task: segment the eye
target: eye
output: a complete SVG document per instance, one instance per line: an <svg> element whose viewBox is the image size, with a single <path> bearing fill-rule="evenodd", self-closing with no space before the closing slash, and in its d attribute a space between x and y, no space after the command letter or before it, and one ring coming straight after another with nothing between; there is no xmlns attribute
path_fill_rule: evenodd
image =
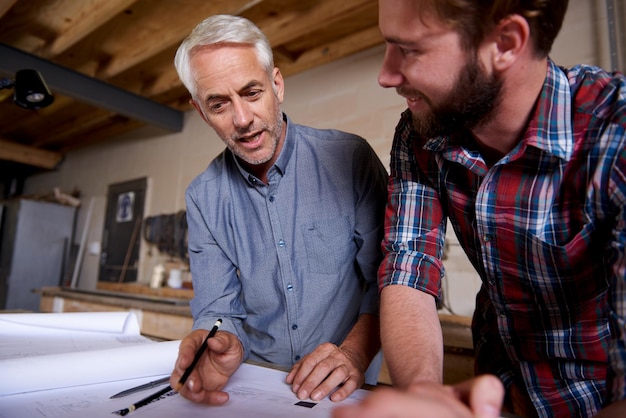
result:
<svg viewBox="0 0 626 418"><path fill-rule="evenodd" d="M208 103L208 108L210 112L214 113L218 113L222 110L223 110L226 105L226 101L216 101Z"/></svg>
<svg viewBox="0 0 626 418"><path fill-rule="evenodd" d="M403 47L399 47L399 49L400 53L404 56L416 55L420 52L416 49Z"/></svg>
<svg viewBox="0 0 626 418"><path fill-rule="evenodd" d="M258 89L254 89L247 91L244 95L246 98L251 99L253 100L258 98L262 94L262 90Z"/></svg>

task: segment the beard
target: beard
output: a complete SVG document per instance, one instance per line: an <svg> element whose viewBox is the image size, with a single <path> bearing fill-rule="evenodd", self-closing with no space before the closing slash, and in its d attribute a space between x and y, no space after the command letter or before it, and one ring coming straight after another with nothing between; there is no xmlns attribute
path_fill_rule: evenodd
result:
<svg viewBox="0 0 626 418"><path fill-rule="evenodd" d="M224 140L227 146L233 154L246 163L255 166L267 163L274 157L282 134L283 125L283 116L280 104L276 101L274 105L274 120L266 121L249 127L244 131L240 131L231 138ZM238 138L250 132L262 132L266 131L271 139L270 147L266 149L266 153L261 158L253 158L250 152L238 146Z"/></svg>
<svg viewBox="0 0 626 418"><path fill-rule="evenodd" d="M428 138L447 135L464 130L469 130L482 125L490 121L494 114L494 110L498 105L501 99L502 89L502 82L493 75L488 75L478 61L475 55L470 55L470 59L461 71L458 79L452 89L443 100L436 104L419 92L415 91L411 92L414 96L418 96L429 105L431 112L425 115L412 115L414 127L418 134ZM404 90L400 87L399 94L403 91L410 96L409 90Z"/></svg>

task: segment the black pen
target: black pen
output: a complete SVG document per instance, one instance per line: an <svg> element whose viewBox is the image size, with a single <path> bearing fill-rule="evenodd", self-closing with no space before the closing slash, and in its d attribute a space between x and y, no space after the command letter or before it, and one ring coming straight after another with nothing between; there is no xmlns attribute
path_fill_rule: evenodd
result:
<svg viewBox="0 0 626 418"><path fill-rule="evenodd" d="M169 375L160 379L143 384L126 390L120 392L110 397L110 399L119 398L127 396L134 393L159 386L169 381Z"/></svg>
<svg viewBox="0 0 626 418"><path fill-rule="evenodd" d="M207 347L208 339L213 337L222 323L222 319L218 319L213 327L199 348L196 352L191 364L185 371L179 380L174 390L177 392L181 389L198 362L206 348ZM172 388L169 384L168 386L145 398L135 403L129 407L121 410L115 411L112 413L119 415L124 416L140 407L144 406L154 401L172 390Z"/></svg>

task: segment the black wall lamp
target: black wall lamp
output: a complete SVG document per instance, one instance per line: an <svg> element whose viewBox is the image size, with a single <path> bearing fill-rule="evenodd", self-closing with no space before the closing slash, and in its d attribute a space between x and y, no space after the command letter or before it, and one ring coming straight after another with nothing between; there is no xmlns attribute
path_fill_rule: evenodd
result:
<svg viewBox="0 0 626 418"><path fill-rule="evenodd" d="M36 110L50 105L54 100L52 93L48 88L40 73L36 70L32 69L23 69L16 72L14 81L9 79L4 78L0 79L0 89L10 88L14 87L14 102L23 108Z"/></svg>

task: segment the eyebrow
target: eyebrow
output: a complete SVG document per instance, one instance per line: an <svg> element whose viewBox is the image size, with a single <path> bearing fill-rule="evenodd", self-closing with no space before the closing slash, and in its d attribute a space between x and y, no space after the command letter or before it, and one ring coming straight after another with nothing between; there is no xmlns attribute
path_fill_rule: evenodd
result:
<svg viewBox="0 0 626 418"><path fill-rule="evenodd" d="M249 82L241 88L237 90L237 93L240 94L254 87L259 86L263 86L262 82L261 82L257 80L252 80ZM205 103L207 103L213 100L218 100L223 98L227 98L229 96L218 94L212 94L205 98Z"/></svg>
<svg viewBox="0 0 626 418"><path fill-rule="evenodd" d="M399 38L393 37L385 37L384 40L389 43L396 44L408 44L411 42L403 40Z"/></svg>
<svg viewBox="0 0 626 418"><path fill-rule="evenodd" d="M430 36L426 36L419 39L418 41L401 38L394 36L384 37L385 42L391 44L403 47L418 47L430 38Z"/></svg>

